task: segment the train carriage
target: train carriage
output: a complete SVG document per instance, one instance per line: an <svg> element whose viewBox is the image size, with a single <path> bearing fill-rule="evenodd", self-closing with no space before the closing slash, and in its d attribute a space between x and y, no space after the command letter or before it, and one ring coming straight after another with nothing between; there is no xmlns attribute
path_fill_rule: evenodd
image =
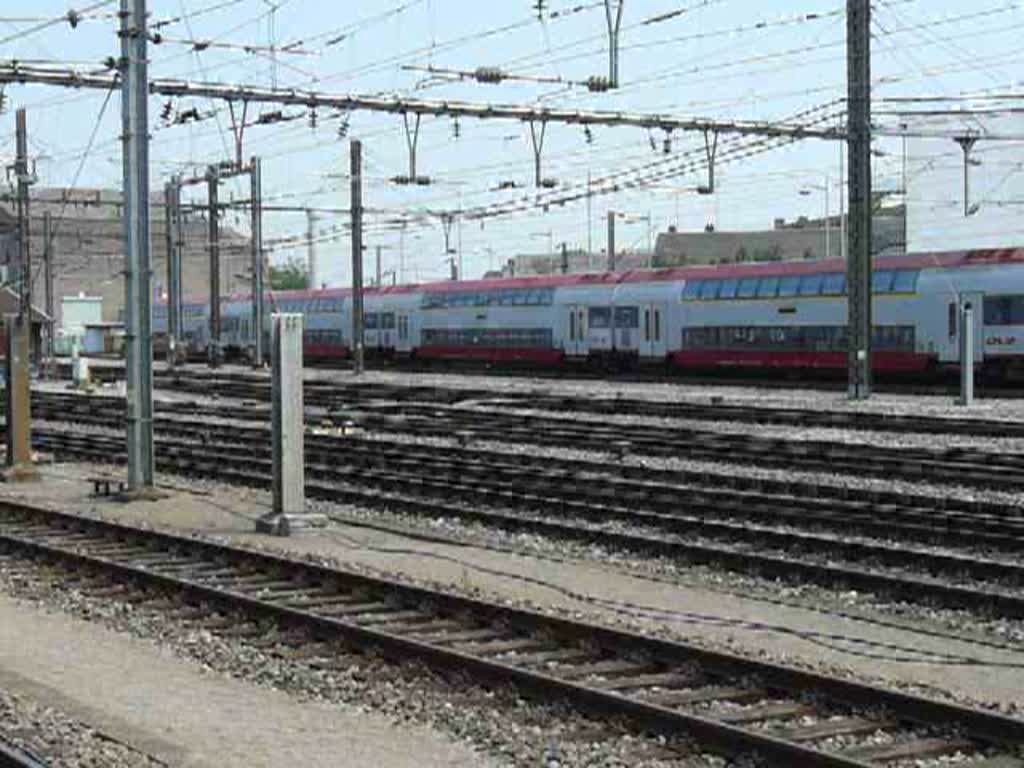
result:
<svg viewBox="0 0 1024 768"><path fill-rule="evenodd" d="M632 364L665 361L681 371L712 368L844 369L848 361L846 267L841 260L679 267L668 270L535 277L368 289L365 299L367 351L426 359L529 363L547 368L584 360ZM879 371L918 372L960 365L960 308L967 303L975 309L975 364L996 377L1024 377L1024 250L1010 249L906 255L876 260L873 281L873 365ZM267 311L299 312L306 316L305 352L310 361L348 358L351 321L351 292L345 289L307 292L267 293ZM252 336L250 298L236 296L224 302L223 343L242 350ZM201 353L209 341L208 306L188 301L183 306L183 337L189 353ZM159 304L154 314L155 333L166 333L166 307Z"/></svg>

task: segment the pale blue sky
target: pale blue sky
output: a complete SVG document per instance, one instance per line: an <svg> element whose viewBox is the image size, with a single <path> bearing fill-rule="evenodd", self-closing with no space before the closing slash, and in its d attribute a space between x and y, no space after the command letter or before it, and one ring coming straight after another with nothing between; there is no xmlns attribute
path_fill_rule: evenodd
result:
<svg viewBox="0 0 1024 768"><path fill-rule="evenodd" d="M845 91L844 0L625 0L619 93L593 94L556 85L429 83L424 73L401 70L403 64L468 69L496 65L519 73L579 80L608 72L603 3L590 0L543 0L548 12L578 11L540 22L529 0L482 3L447 0L378 0L350 3L277 0L274 34L279 45L295 44L313 55L280 55L275 77L282 86L314 86L328 92L388 92L431 98L619 109L706 117L773 120L812 110L837 117ZM673 223L690 230L713 220L720 230L769 226L774 218L823 213L825 177L830 176L833 212L838 209L839 146L812 141L721 163L717 170L718 195L698 198L691 190L705 181L705 171L681 173L648 190L594 197L590 226L585 203L551 207L546 213L532 206L533 163L528 128L517 123L461 121L459 139L449 119L423 119L418 171L437 180L430 188L398 189L386 180L408 169L401 118L362 113L351 116L349 135L363 138L367 163L366 206L395 212L468 208L518 201L524 210L512 216L461 225L464 272L471 278L518 252L545 251L550 241L601 250L605 243L604 216L609 207L652 218L655 232ZM943 95L993 88L1010 92L1017 83L1024 12L1007 0L896 0L876 3L875 98L920 94ZM248 130L245 154L264 155L265 195L274 202L329 207L348 206L348 142L337 138L338 117L326 112L312 129L307 118ZM547 132L543 171L568 189L615 174L628 181L630 170L656 161L661 170L684 168L703 137L673 135L670 156L663 155L664 136L631 129L594 129L589 145L582 129L552 125ZM71 184L105 98L100 94L18 86L8 89L9 106L28 106L33 151L46 157L38 166L44 185ZM153 0L153 18L192 17L164 28L165 37L266 45L271 36L268 0ZM160 127L161 99L152 99L154 187L171 174L223 158L232 142L224 106L187 100L173 103L172 109L218 110L218 118L185 127ZM211 49L196 55L188 46L170 42L153 48L153 76L268 85L274 76L267 55ZM83 22L75 31L65 24L0 44L0 58L66 60L88 66L118 52L114 18ZM93 150L81 166L80 186L120 186L119 98L108 104ZM441 225L411 224L404 239L406 279L436 279L445 274ZM0 40L30 25L10 17L60 15L69 9L65 1L6 2L0 13ZM888 138L878 142L877 186L895 190L901 182L901 142ZM331 283L348 279L349 241L327 234L319 249ZM372 219L368 222L367 245L384 244L386 267L398 267L401 237ZM306 228L303 215L276 214L267 220L267 238L301 235ZM630 248L646 245L647 223L623 223L618 240ZM1021 153L1018 145L992 151L989 168L1010 169ZM0 154L13 153L13 109L0 118ZM642 23L662 13L688 10L661 23ZM502 181L516 181L517 191L493 191ZM340 225L343 219L325 215L322 227Z"/></svg>

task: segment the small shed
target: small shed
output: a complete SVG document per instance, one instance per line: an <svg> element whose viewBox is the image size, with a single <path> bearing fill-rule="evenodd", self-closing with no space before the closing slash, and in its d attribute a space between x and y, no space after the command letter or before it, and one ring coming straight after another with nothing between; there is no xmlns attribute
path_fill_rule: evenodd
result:
<svg viewBox="0 0 1024 768"><path fill-rule="evenodd" d="M125 334L125 327L123 323L117 322L98 322L94 323L86 323L84 327L84 334L83 353L89 356L119 356L123 349Z"/></svg>

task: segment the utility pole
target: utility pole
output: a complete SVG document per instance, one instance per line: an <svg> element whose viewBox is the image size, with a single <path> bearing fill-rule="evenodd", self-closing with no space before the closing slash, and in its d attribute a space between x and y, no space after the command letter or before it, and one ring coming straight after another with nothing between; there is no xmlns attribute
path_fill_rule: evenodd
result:
<svg viewBox="0 0 1024 768"><path fill-rule="evenodd" d="M352 254L352 280L353 284L352 299L352 349L355 375L361 375L364 369L364 322L363 299L363 224L362 179L362 146L360 140L352 140L350 150Z"/></svg>
<svg viewBox="0 0 1024 768"><path fill-rule="evenodd" d="M31 181L29 170L26 114L24 109L19 109L16 116L16 161L14 167L17 178L17 202L20 282L19 287L19 313L6 315L4 319L7 335L6 360L6 465L5 479L14 482L39 479L32 462L30 365L32 352L31 335L32 316L31 299L29 188Z"/></svg>
<svg viewBox="0 0 1024 768"><path fill-rule="evenodd" d="M210 305L210 345L208 349L208 358L211 366L219 364L220 358L221 331L220 276L219 185L218 169L214 166L210 166L207 174L208 196L209 281Z"/></svg>
<svg viewBox="0 0 1024 768"><path fill-rule="evenodd" d="M253 364L259 368L263 367L265 359L263 338L264 316L264 285L262 229L262 198L261 159L253 156L250 167L251 195L251 226L252 242L251 247L252 295L253 299L252 318L254 341L254 355Z"/></svg>
<svg viewBox="0 0 1024 768"><path fill-rule="evenodd" d="M122 132L123 141L124 199L123 223L126 252L125 277L127 358L126 363L128 486L132 493L151 491L154 484L151 305L151 268L150 235L148 97L146 0L121 0Z"/></svg>
<svg viewBox="0 0 1024 768"><path fill-rule="evenodd" d="M614 273L616 269L616 255L615 232L615 225L616 213L613 211L608 211L608 271Z"/></svg>
<svg viewBox="0 0 1024 768"><path fill-rule="evenodd" d="M28 157L26 109L19 109L16 114L16 158L15 171L17 179L17 211L19 238L19 316L28 318L29 325L31 325L31 259L30 236L29 186L31 182Z"/></svg>
<svg viewBox="0 0 1024 768"><path fill-rule="evenodd" d="M561 274L568 274L569 270L569 258L568 254L567 243L563 242L561 245Z"/></svg>
<svg viewBox="0 0 1024 768"><path fill-rule="evenodd" d="M318 220L317 213L311 209L307 209L307 268L309 287L312 291L320 288L320 284L318 270L318 258L316 238L316 227Z"/></svg>
<svg viewBox="0 0 1024 768"><path fill-rule="evenodd" d="M179 270L177 248L177 219L180 214L180 188L174 178L165 185L165 227L167 286L167 362L171 367L176 364L179 332L177 312L178 308L178 294L176 282L176 274Z"/></svg>
<svg viewBox="0 0 1024 768"><path fill-rule="evenodd" d="M53 358L54 352L54 293L53 270L53 247L52 216L50 211L45 211L43 219L44 266L45 311L47 315L45 357L48 365Z"/></svg>
<svg viewBox="0 0 1024 768"><path fill-rule="evenodd" d="M848 397L853 400L870 399L872 386L871 352L873 327L872 308L872 220L873 214L871 140L871 0L847 0L848 106L849 200L848 253Z"/></svg>
<svg viewBox="0 0 1024 768"><path fill-rule="evenodd" d="M172 262L168 292L168 326L176 351L182 339L183 311L182 278L182 264L186 246L184 222L184 215L181 204L181 176L176 176L173 181L174 185L174 214L173 248L169 257ZM180 353L176 352L175 364Z"/></svg>

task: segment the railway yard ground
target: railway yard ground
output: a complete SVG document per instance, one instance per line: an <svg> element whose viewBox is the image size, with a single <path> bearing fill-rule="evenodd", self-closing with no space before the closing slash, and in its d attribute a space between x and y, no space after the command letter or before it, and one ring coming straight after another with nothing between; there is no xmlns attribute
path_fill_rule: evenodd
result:
<svg viewBox="0 0 1024 768"><path fill-rule="evenodd" d="M629 766L1024 766L1024 400L987 398L964 410L947 397L889 394L851 405L839 391L392 372L309 371L305 387L307 501L329 524L285 539L254 533L255 521L271 508L268 376L242 368L158 370L155 420L159 499L129 502L96 494L96 478L123 478L124 406L113 384L82 394L63 382L38 383L33 394L34 443L43 460L39 484L0 485L0 743L26 747L54 765Z"/></svg>

